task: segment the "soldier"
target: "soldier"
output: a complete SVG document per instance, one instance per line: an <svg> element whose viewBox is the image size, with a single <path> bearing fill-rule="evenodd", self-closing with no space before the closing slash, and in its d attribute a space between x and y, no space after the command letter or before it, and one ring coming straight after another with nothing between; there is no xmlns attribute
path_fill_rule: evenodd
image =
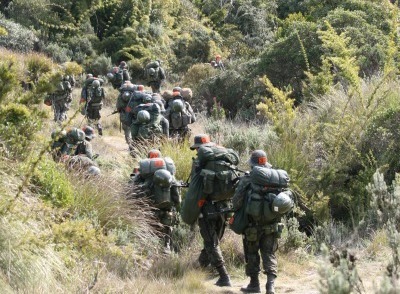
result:
<svg viewBox="0 0 400 294"><path fill-rule="evenodd" d="M112 69L112 71L107 74L108 79L110 80L114 89L119 89L126 81L130 81L131 79L127 68L127 64L125 61L121 61L119 66Z"/></svg>
<svg viewBox="0 0 400 294"><path fill-rule="evenodd" d="M67 119L67 111L69 110L72 99L72 89L71 85L69 81L69 77L65 76L57 85L57 90L50 94L46 100L49 102L44 101L48 105L52 105L54 112L54 122L61 123Z"/></svg>
<svg viewBox="0 0 400 294"><path fill-rule="evenodd" d="M154 213L156 217L162 225L161 233L163 234L163 244L166 253L170 253L172 248L172 234L173 228L177 223L178 218L177 214L181 201L179 186L175 178L176 169L174 163L171 158L167 157L163 158L160 151L155 149L151 149L148 154L148 158L139 162L140 167L134 178L133 183L143 191L146 191L145 195L150 198L155 208Z"/></svg>
<svg viewBox="0 0 400 294"><path fill-rule="evenodd" d="M82 128L82 132L83 130L85 134L85 140L84 140L80 143L78 145L75 151L75 155L83 155L87 157L92 160L94 159L93 149L92 147L91 140L95 137L94 130L91 126L86 126Z"/></svg>
<svg viewBox="0 0 400 294"><path fill-rule="evenodd" d="M222 70L226 70L225 69L224 65L221 59L221 55L216 55L215 57L215 61L213 65L214 68Z"/></svg>
<svg viewBox="0 0 400 294"><path fill-rule="evenodd" d="M163 131L161 123L161 118L162 118L160 105L152 102L152 97L148 94L144 94L143 99L143 103L133 108L129 107L131 110L133 117L136 118L131 125L131 131L132 139L134 140L149 139L153 138L158 137L162 135Z"/></svg>
<svg viewBox="0 0 400 294"><path fill-rule="evenodd" d="M53 131L51 136L54 141L51 147L53 154L53 159L57 161L62 160L71 155L74 155L76 149L79 143L83 142L85 138L85 134L82 130L75 128L70 129L61 131Z"/></svg>
<svg viewBox="0 0 400 294"><path fill-rule="evenodd" d="M222 287L225 286L231 286L230 278L227 272L221 250L219 244L225 230L227 218L225 214L219 212L229 207L229 199L233 194L233 177L230 168L238 163L238 156L233 150L218 146L212 143L207 135L202 134L195 136L194 143L189 149L197 150L197 159L194 160L194 164L191 180L185 202L188 201L188 194L196 193L194 191L201 193L201 197L196 203L200 208L200 213L198 219L198 223L204 244L204 248L201 253L199 259L200 264L206 266L209 261L214 268L218 271L219 277L215 285ZM189 206L185 206L182 212L187 216ZM200 176L202 185L197 187L198 177ZM190 224L186 217L182 219ZM223 177L216 176L217 173ZM198 190L202 187L202 191Z"/></svg>
<svg viewBox="0 0 400 294"><path fill-rule="evenodd" d="M102 136L103 132L102 127L100 121L101 116L100 111L102 108L103 103L102 101L105 97L105 93L103 88L101 86L101 82L99 79L95 79L87 90L88 95L85 100L81 100L81 103L85 101L85 108L84 108L89 125L94 125L95 123L97 128L100 136Z"/></svg>
<svg viewBox="0 0 400 294"><path fill-rule="evenodd" d="M181 93L182 89L179 87L174 87L172 94L173 97L169 100L168 99L167 108L165 112L165 116L168 120L170 129L169 132L172 137L176 136L180 138L183 138L190 135L190 130L188 125L196 121L196 117L192 108L189 102L185 101Z"/></svg>
<svg viewBox="0 0 400 294"><path fill-rule="evenodd" d="M133 119L132 115L128 106L132 100L135 96L135 91L137 91L137 86L133 84L129 81L127 81L119 88L120 93L117 99L116 108L120 115L120 120L126 141L129 146L132 144L132 140L130 127L132 123Z"/></svg>
<svg viewBox="0 0 400 294"><path fill-rule="evenodd" d="M147 82L147 86L151 86L153 94L154 93L160 93L161 89L161 86L165 79L166 78L164 69L161 66L161 62L160 60L156 60L146 65L144 72L144 76Z"/></svg>
<svg viewBox="0 0 400 294"><path fill-rule="evenodd" d="M248 215L249 224L244 231L243 243L246 260L246 275L250 277L250 282L246 287L242 287L241 291L247 293L261 293L259 277L260 269L260 251L263 263L264 270L267 275L266 294L275 294L274 283L277 276L277 259L275 253L278 246L278 230L274 229L279 227L278 224L279 218L271 218L267 221L261 218L257 218L251 215ZM251 155L249 162L252 171L241 178L232 200L233 206L233 210L239 210L244 204L246 195L250 195L255 198L254 194L261 193L264 186L260 186L260 190L257 191L253 173L256 171L268 169L272 167L267 161L267 154L262 150L255 150ZM289 200L283 195L285 209L292 206L291 199ZM264 204L259 201L255 205L262 208ZM280 193L275 191L268 191L268 193Z"/></svg>

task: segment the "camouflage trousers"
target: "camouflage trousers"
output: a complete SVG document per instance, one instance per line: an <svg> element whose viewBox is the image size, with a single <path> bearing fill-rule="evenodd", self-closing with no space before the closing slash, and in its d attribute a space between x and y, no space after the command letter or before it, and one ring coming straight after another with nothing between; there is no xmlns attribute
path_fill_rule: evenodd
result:
<svg viewBox="0 0 400 294"><path fill-rule="evenodd" d="M67 118L67 111L68 111L70 107L70 103L66 103L68 102L64 99L60 99L62 100L54 101L53 100L54 117L54 121L57 122L61 122L66 120Z"/></svg>
<svg viewBox="0 0 400 294"><path fill-rule="evenodd" d="M173 228L177 223L177 215L175 211L171 210L160 210L162 209L155 211L155 215L162 226L160 232L162 236L164 243L164 247L170 249L172 245L172 236Z"/></svg>
<svg viewBox="0 0 400 294"><path fill-rule="evenodd" d="M260 253L263 263L264 273L268 275L273 275L277 276L277 259L275 253L278 247L278 240L275 233L271 232L268 228L264 227L246 227L243 239L244 250L246 262L246 276L254 276L259 274L261 270L260 267Z"/></svg>
<svg viewBox="0 0 400 294"><path fill-rule="evenodd" d="M92 127L96 127L98 131L99 135L102 135L102 126L100 122L101 115L100 113L101 107L90 107L90 105L87 109L86 114L86 116L88 120L88 124Z"/></svg>
<svg viewBox="0 0 400 294"><path fill-rule="evenodd" d="M125 139L127 144L129 145L132 144L132 138L130 125L127 124L123 122L121 122L122 129L124 132Z"/></svg>
<svg viewBox="0 0 400 294"><path fill-rule="evenodd" d="M201 216L198 220L198 224L200 229L200 233L203 239L204 247L200 255L199 259L200 265L204 266L208 265L208 260L214 268L219 268L224 265L224 261L221 250L219 245L222 237L224 233L226 225L226 218L224 214L218 214L211 216L208 215L209 212L215 212L218 210L227 206L226 203L220 202L214 204L210 202L206 202L202 208L201 212Z"/></svg>
<svg viewBox="0 0 400 294"><path fill-rule="evenodd" d="M148 84L151 88L153 93L160 93L161 91L161 81L151 81L153 82L149 82Z"/></svg>

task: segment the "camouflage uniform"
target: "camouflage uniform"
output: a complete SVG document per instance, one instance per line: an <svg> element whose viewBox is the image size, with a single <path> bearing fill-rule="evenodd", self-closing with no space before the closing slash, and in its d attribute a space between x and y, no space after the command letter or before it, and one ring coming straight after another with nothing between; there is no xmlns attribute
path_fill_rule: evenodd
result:
<svg viewBox="0 0 400 294"><path fill-rule="evenodd" d="M207 200L201 208L200 215L198 219L198 224L200 229L200 233L203 239L203 243L204 247L200 253L199 260L200 265L204 267L211 263L212 266L217 269L220 277L216 283L217 286L231 286L230 279L224 264L224 261L221 250L219 245L227 224L227 218L225 214L219 214L209 215L209 213L214 213L228 207L228 201L218 201L218 202ZM194 144L189 148L193 150L204 146L204 147L216 145L210 141L208 135L196 135L194 139ZM195 173L200 172L205 163L200 161L198 158L193 160L192 173L191 177Z"/></svg>
<svg viewBox="0 0 400 294"><path fill-rule="evenodd" d="M166 78L164 69L161 66L161 65L160 61L155 61L159 64L158 68L159 68L158 72L158 76L153 79L149 81L148 81L147 85L151 87L153 93L160 93L161 89L161 85L165 79ZM147 70L147 67L146 68Z"/></svg>
<svg viewBox="0 0 400 294"><path fill-rule="evenodd" d="M260 265L260 252L263 263L264 273L267 274L268 279L267 286L267 294L274 294L274 281L277 276L277 259L275 253L278 247L278 241L277 236L272 228L275 226L275 223L269 224L258 223L249 216L249 226L244 230L243 243L246 265L246 275L251 278L250 284L245 288L240 289L244 292L255 293L260 293L260 285L258 276L261 270ZM244 198L250 188L251 182L250 175L247 174L241 178L233 196L232 201L234 210L237 210L243 206ZM266 160L266 155L264 151L260 150L257 150L252 153L252 156L249 161L252 169L255 166L272 167Z"/></svg>
<svg viewBox="0 0 400 294"><path fill-rule="evenodd" d="M86 103L86 116L88 120L89 125L93 126L94 124L97 127L99 135L102 135L102 127L100 121L101 116L100 111L102 108L103 103L102 101L105 97L105 93L103 88L100 85L100 81L96 80L94 80L91 87L88 90L89 97L87 98Z"/></svg>
<svg viewBox="0 0 400 294"><path fill-rule="evenodd" d="M66 120L67 118L67 111L69 110L71 101L72 101L72 89L71 85L68 80L63 79L63 80L59 85L57 90L53 93L51 95L54 113L54 121L57 122L61 122Z"/></svg>
<svg viewBox="0 0 400 294"><path fill-rule="evenodd" d="M131 145L132 141L131 131L130 127L133 119L132 114L128 111L128 106L133 98L134 100L134 92L132 91L124 90L123 87L128 84L124 84L120 89L120 93L117 99L116 108L120 115L120 120L122 128L124 132L125 139L128 145ZM136 88L136 86L132 84L129 85L132 85L132 89Z"/></svg>

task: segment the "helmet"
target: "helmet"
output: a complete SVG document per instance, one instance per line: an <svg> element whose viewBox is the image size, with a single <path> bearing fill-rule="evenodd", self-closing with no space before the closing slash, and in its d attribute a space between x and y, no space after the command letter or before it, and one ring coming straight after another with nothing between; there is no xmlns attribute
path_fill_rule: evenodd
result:
<svg viewBox="0 0 400 294"><path fill-rule="evenodd" d="M66 130L60 130L62 131L54 130L53 130L51 134L51 137L53 140L65 137L67 133Z"/></svg>
<svg viewBox="0 0 400 294"><path fill-rule="evenodd" d="M66 142L68 146L68 147L72 147L72 145L75 145L81 142L85 139L85 133L81 130L76 128L72 128L74 129L69 130L67 134Z"/></svg>
<svg viewBox="0 0 400 294"><path fill-rule="evenodd" d="M206 134L199 134L194 137L194 145L191 146L190 149L193 150L201 146L213 146L216 144L210 141L210 137Z"/></svg>
<svg viewBox="0 0 400 294"><path fill-rule="evenodd" d="M68 75L67 75L63 77L63 81L69 81L70 80L70 76Z"/></svg>
<svg viewBox="0 0 400 294"><path fill-rule="evenodd" d="M87 171L88 174L92 176L97 176L101 174L101 172L99 168L95 166L90 166Z"/></svg>
<svg viewBox="0 0 400 294"><path fill-rule="evenodd" d="M183 90L179 87L174 87L172 91L172 95L173 97L178 96L182 95L181 94L181 90Z"/></svg>
<svg viewBox="0 0 400 294"><path fill-rule="evenodd" d="M92 84L93 87L96 88L100 87L100 81L98 80L94 80Z"/></svg>
<svg viewBox="0 0 400 294"><path fill-rule="evenodd" d="M152 101L152 96L149 94L145 94L143 97L143 103L151 103Z"/></svg>
<svg viewBox="0 0 400 294"><path fill-rule="evenodd" d="M155 149L151 149L148 154L148 158L161 158L162 156L161 152L159 150Z"/></svg>
<svg viewBox="0 0 400 294"><path fill-rule="evenodd" d="M184 108L184 104L183 104L182 100L178 99L172 102L172 106L171 106L173 111L176 112L182 112Z"/></svg>
<svg viewBox="0 0 400 294"><path fill-rule="evenodd" d="M109 72L108 74L107 72L107 78L111 80L115 78L114 77L113 73Z"/></svg>
<svg viewBox="0 0 400 294"><path fill-rule="evenodd" d="M127 65L128 64L124 61L121 61L119 66L123 68L125 68Z"/></svg>
<svg viewBox="0 0 400 294"><path fill-rule="evenodd" d="M93 78L93 74L87 74L86 77L86 79Z"/></svg>
<svg viewBox="0 0 400 294"><path fill-rule="evenodd" d="M268 162L267 156L265 152L262 150L256 150L252 152L252 153L248 163L249 163L251 167L258 166L267 167L271 167L271 166Z"/></svg>
<svg viewBox="0 0 400 294"><path fill-rule="evenodd" d="M280 214L284 214L292 210L294 203L291 197L291 192L289 191L286 191L279 193L275 198L272 203L272 208L274 212L278 212Z"/></svg>
<svg viewBox="0 0 400 294"><path fill-rule="evenodd" d="M132 94L128 91L124 91L122 95L124 96L122 97L129 99L131 95Z"/></svg>
<svg viewBox="0 0 400 294"><path fill-rule="evenodd" d="M173 179L171 173L167 170L163 169L159 169L154 173L153 180L154 184L155 184L162 187L170 187L171 184Z"/></svg>
<svg viewBox="0 0 400 294"><path fill-rule="evenodd" d="M154 68L150 68L148 69L148 73L150 76L154 76L156 72Z"/></svg>
<svg viewBox="0 0 400 294"><path fill-rule="evenodd" d="M89 126L86 126L81 129L83 130L85 134L85 138L90 140L94 138L95 137L94 130L93 128Z"/></svg>
<svg viewBox="0 0 400 294"><path fill-rule="evenodd" d="M145 110L142 110L138 112L137 117L138 122L142 123L146 123L149 122L151 117L150 118L150 114L149 112Z"/></svg>
<svg viewBox="0 0 400 294"><path fill-rule="evenodd" d="M144 86L142 85L138 85L137 88L138 91L140 92L144 91Z"/></svg>

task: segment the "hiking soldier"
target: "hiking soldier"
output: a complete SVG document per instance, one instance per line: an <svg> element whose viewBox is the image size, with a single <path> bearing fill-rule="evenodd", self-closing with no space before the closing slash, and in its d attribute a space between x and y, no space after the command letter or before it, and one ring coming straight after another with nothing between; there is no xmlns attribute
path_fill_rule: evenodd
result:
<svg viewBox="0 0 400 294"><path fill-rule="evenodd" d="M177 213L181 200L180 191L175 177L176 169L174 163L170 157L161 158L161 153L157 150L149 150L148 159L141 160L139 163L139 170L134 179L134 192L132 193L135 197L142 196L148 197L155 209L154 213L156 217L162 225L161 233L163 234L163 244L166 253L170 252L172 248L172 234L173 228L177 223L178 218Z"/></svg>
<svg viewBox="0 0 400 294"><path fill-rule="evenodd" d="M285 170L274 170L267 161L267 157L265 152L261 150L255 150L251 155L249 163L252 169L250 173L241 178L232 200L233 208L236 212L232 219L232 224L236 219L243 224L239 224L243 227L240 232L231 227L235 232L243 234L243 241L246 265L246 275L250 277L250 282L246 287L242 287L241 291L247 293L261 293L259 277L260 270L260 252L262 257L264 272L267 276L266 291L267 294L275 294L275 290L274 283L277 276L277 261L275 253L278 246L278 240L283 229L283 225L279 222L281 217L293 208L293 203L290 192L285 190L288 184L289 178ZM238 214L242 212L243 217L240 221Z"/></svg>
<svg viewBox="0 0 400 294"><path fill-rule="evenodd" d="M162 114L160 123L162 128L162 132L164 136L165 135L166 138L169 138L169 122L167 118L165 117L166 113L165 106L165 102L163 98L157 93L153 93L152 96L152 102L158 104L160 108L161 114Z"/></svg>
<svg viewBox="0 0 400 294"><path fill-rule="evenodd" d="M72 101L72 89L71 85L69 81L69 77L65 76L57 85L57 89L52 93L48 95L44 101L46 105L53 107L54 115L54 121L59 123L67 119L67 112L70 108L70 104Z"/></svg>
<svg viewBox="0 0 400 294"><path fill-rule="evenodd" d="M144 103L137 106L131 109L132 114L135 119L131 125L131 134L133 140L149 139L161 136L163 134L163 130L161 124L161 109L158 103L152 103L152 97L148 94L144 94L143 99Z"/></svg>
<svg viewBox="0 0 400 294"><path fill-rule="evenodd" d="M172 93L172 97L167 103L167 108L164 116L168 119L170 128L169 132L172 137L176 136L180 138L183 138L190 135L190 130L188 125L196 121L196 117L193 110L191 106L183 97L181 93L182 89L179 87L175 87Z"/></svg>
<svg viewBox="0 0 400 294"><path fill-rule="evenodd" d="M110 80L112 85L114 89L119 89L126 81L130 81L131 79L128 71L126 62L125 61L121 61L119 66L117 67L113 67L112 71L107 74L107 78Z"/></svg>
<svg viewBox="0 0 400 294"><path fill-rule="evenodd" d="M100 111L102 108L103 103L102 101L105 97L105 93L103 88L101 86L101 81L98 79L94 79L91 84L90 88L87 89L87 94L86 101L81 99L81 103L85 101L85 105L83 111L88 120L89 125L94 125L95 123L97 128L100 136L103 134L100 119L101 118Z"/></svg>
<svg viewBox="0 0 400 294"><path fill-rule="evenodd" d="M214 68L222 70L226 70L225 69L224 65L221 59L221 55L216 55L215 57L215 61L213 62L211 62L211 64Z"/></svg>
<svg viewBox="0 0 400 294"><path fill-rule="evenodd" d="M133 98L134 100L134 94L137 89L137 86L133 84L129 81L126 81L119 89L120 93L117 99L116 108L120 115L120 121L122 128L124 132L125 139L128 145L131 145L132 142L131 131L130 127L132 123L133 118L128 106Z"/></svg>
<svg viewBox="0 0 400 294"><path fill-rule="evenodd" d="M218 272L219 278L215 284L218 286L231 286L230 278L227 272L222 255L219 244L225 230L227 219L227 215L221 212L229 208L229 200L233 196L235 180L237 177L234 170L239 161L237 153L230 149L215 145L211 143L207 135L197 135L195 138L195 144L190 147L192 150L197 149L197 157L193 175L182 207L181 214L183 220L190 225L194 223L198 216L198 224L200 228L200 233L204 242L204 249L207 254L211 264Z"/></svg>
<svg viewBox="0 0 400 294"><path fill-rule="evenodd" d="M164 69L161 66L161 62L160 60L156 60L147 64L144 70L144 76L147 82L147 85L151 87L153 93L160 93L161 89L161 86L165 79L166 78Z"/></svg>

